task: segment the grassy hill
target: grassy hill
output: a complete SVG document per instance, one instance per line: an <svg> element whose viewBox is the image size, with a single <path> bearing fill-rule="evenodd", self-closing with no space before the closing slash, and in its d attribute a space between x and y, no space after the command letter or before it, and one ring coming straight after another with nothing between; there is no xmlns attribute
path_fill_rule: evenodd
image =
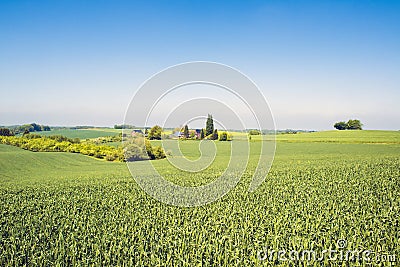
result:
<svg viewBox="0 0 400 267"><path fill-rule="evenodd" d="M101 161L84 155L72 153L58 152L33 152L12 146L0 144L0 178L2 184L7 183L13 184L16 183L40 183L44 181L58 183L64 180L75 179L83 180L88 179L95 179L100 177L115 176L128 176L129 173L124 163L114 163Z"/></svg>

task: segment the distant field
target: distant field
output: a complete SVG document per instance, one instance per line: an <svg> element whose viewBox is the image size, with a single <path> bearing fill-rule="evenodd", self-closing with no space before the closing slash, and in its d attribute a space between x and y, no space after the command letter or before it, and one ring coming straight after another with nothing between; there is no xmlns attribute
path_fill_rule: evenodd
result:
<svg viewBox="0 0 400 267"><path fill-rule="evenodd" d="M361 130L363 131L351 130L340 131L334 130L332 131L326 131L306 133L288 134L277 134L275 137L277 142L318 142L341 143L369 143L392 144L400 144L400 131ZM86 129L74 130L70 129L62 130L55 130L47 132L35 132L42 135L61 135L73 138L87 139L108 136L112 136L121 133L121 129L103 128L95 128L91 129ZM230 132L232 135L234 140L247 140L248 136L247 133L241 132ZM274 136L268 135L252 136L251 135L252 141L258 141L262 139L267 140L272 140ZM120 143L108 143L112 146L118 146Z"/></svg>
<svg viewBox="0 0 400 267"><path fill-rule="evenodd" d="M385 144L370 144L374 139L363 139L368 144L327 142L278 142L274 163L264 183L252 194L247 189L256 165L256 155L251 155L249 166L237 187L220 200L206 206L191 208L179 208L160 203L144 193L129 174L125 163L105 162L81 155L68 153L30 152L15 147L0 145L0 231L1 238L0 265L46 265L100 265L173 266L268 266L257 258L257 252L268 246L274 249L312 249L320 251L335 247L337 239L346 239L349 248L357 248L400 255L399 234L400 194L400 145L385 143L398 138L396 133L373 133L365 132L316 133L310 135L325 141L344 134L352 143L363 135L382 136L379 141ZM213 179L222 173L229 159L229 142L215 142L220 154L210 168L200 175L176 170L165 160L154 161L154 166L169 180L181 185L198 185ZM199 156L198 141L185 141L181 143L183 154L193 159ZM146 178L146 168L143 162L134 162L134 175ZM314 266L332 266L332 262L326 261ZM250 146L257 148L261 142L252 142Z"/></svg>
<svg viewBox="0 0 400 267"><path fill-rule="evenodd" d="M121 129L103 128L95 128L91 129L65 129L48 131L36 132L35 133L42 135L48 136L51 135L62 135L70 138L74 138L87 139L100 137L117 135L117 134L121 133Z"/></svg>
<svg viewBox="0 0 400 267"><path fill-rule="evenodd" d="M400 144L400 131L391 131L369 130L350 130L338 131L332 130L334 131L326 131L306 133L288 134L280 134L276 135L276 142L318 142L341 143L369 143L392 144ZM262 137L265 141L273 138L267 135L261 136L252 136L252 140L255 141L260 140Z"/></svg>

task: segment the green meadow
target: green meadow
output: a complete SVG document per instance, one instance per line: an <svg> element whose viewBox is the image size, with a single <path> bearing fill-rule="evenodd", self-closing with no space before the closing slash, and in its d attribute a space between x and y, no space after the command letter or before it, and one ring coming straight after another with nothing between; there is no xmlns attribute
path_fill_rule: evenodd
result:
<svg viewBox="0 0 400 267"><path fill-rule="evenodd" d="M337 240L346 239L348 249L368 249L375 253L400 255L399 207L400 203L400 131L328 131L323 132L277 135L276 155L272 167L263 184L253 193L247 192L257 161L257 154L251 154L248 167L238 185L220 200L204 206L188 208L170 206L153 199L140 189L131 175L125 163L103 161L79 154L56 152L32 152L6 145L0 145L0 232L1 236L0 265L62 266L66 265L159 266L262 266L277 264L284 266L328 266L333 264L326 259L322 262L295 262L261 259L257 256L267 246L274 249L314 250L337 249ZM178 184L194 186L209 183L224 171L230 156L230 142L217 142L218 153L212 165L200 174L187 173L175 169L166 159L153 162L154 166L169 180ZM93 138L118 132L103 130L62 130L43 134L61 134L73 138ZM200 157L199 142L188 140L179 142L183 154L192 160ZM146 172L145 162L134 162L134 176L143 176ZM251 151L257 151L261 143L256 139L269 137L252 137L250 144ZM370 262L368 266L391 266L389 262ZM352 262L350 266L365 266L365 262ZM234 137L234 142L242 142Z"/></svg>
<svg viewBox="0 0 400 267"><path fill-rule="evenodd" d="M100 137L113 136L118 134L121 133L121 129L102 128L91 128L89 129L56 129L49 131L35 132L35 134L46 135L44 136L57 135L61 135L70 138L90 139Z"/></svg>

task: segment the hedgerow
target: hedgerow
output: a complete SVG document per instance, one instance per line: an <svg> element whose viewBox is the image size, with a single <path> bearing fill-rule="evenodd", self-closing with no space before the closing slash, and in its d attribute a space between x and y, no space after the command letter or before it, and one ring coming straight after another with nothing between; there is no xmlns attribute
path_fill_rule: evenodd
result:
<svg viewBox="0 0 400 267"><path fill-rule="evenodd" d="M19 147L23 149L35 152L63 152L78 153L100 159L104 159L108 161L124 161L154 159L161 159L166 157L164 151L160 146L153 147L149 141L143 138L142 143L145 142L145 146L139 146L138 141L140 139L133 139L133 141L125 143L124 148L119 147L117 148L106 145L100 145L104 142L98 142L100 143L89 141L81 142L78 138L72 139L61 135L51 136L43 136L35 134L27 134L21 137L13 136L0 136L0 143ZM101 139L102 141L107 140L115 140L115 138L110 137Z"/></svg>
<svg viewBox="0 0 400 267"><path fill-rule="evenodd" d="M0 136L0 143L10 145L16 146L26 150L37 152L65 152L78 153L94 157L101 159L105 159L109 161L124 161L123 153L121 148L115 148L110 146L102 145L98 145L90 143L81 143L76 139L72 139L61 136L49 136L47 137L38 135L28 134L21 137L13 136Z"/></svg>

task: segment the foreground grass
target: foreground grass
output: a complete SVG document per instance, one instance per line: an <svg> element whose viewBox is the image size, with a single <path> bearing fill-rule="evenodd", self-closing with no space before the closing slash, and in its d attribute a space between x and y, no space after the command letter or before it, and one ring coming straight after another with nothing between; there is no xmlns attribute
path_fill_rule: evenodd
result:
<svg viewBox="0 0 400 267"><path fill-rule="evenodd" d="M341 238L347 239L349 249L369 249L379 253L390 253L400 255L399 207L400 201L400 145L377 144L298 143L278 143L274 164L265 182L253 193L246 192L256 160L251 160L250 167L237 187L222 199L207 206L192 208L176 208L159 202L146 195L136 184L123 163L111 163L98 161L81 155L62 153L35 153L0 144L0 182L1 228L0 265L84 265L191 266L257 266L266 263L257 259L257 252L268 246L276 249L308 249L321 250L335 247L336 241ZM173 170L166 160L156 161L156 167L164 171L168 179L187 185L197 184L196 179L207 181L224 169L227 158L222 156L201 176L189 176ZM183 143L183 149L188 157L198 158L197 141ZM136 162L135 176L145 173L141 162ZM295 265L312 265L313 263L299 262ZM251 146L257 146L260 142L254 142ZM290 262L280 262L286 266Z"/></svg>

